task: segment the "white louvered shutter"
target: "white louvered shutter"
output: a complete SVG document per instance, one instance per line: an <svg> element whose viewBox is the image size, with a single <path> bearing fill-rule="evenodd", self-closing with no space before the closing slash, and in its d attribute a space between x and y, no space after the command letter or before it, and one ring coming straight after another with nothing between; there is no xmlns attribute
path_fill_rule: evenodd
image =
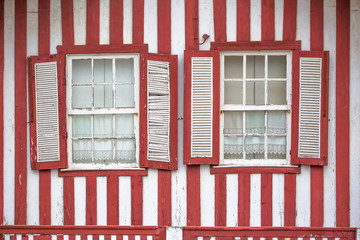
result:
<svg viewBox="0 0 360 240"><path fill-rule="evenodd" d="M35 69L35 83L36 105L36 121L37 143L37 162L59 161L60 157L59 138L59 123L58 100L58 90L57 67L57 62L47 62L43 63L37 63L34 65Z"/></svg>
<svg viewBox="0 0 360 240"><path fill-rule="evenodd" d="M147 65L148 70L147 74L148 84L148 154L148 160L166 162L170 162L169 145L170 117L170 75L169 62L148 60Z"/></svg>
<svg viewBox="0 0 360 240"><path fill-rule="evenodd" d="M298 157L303 158L320 158L320 151L321 107L321 83L322 63L321 58L312 58L300 57L300 88L299 111L299 126Z"/></svg>
<svg viewBox="0 0 360 240"><path fill-rule="evenodd" d="M212 157L212 135L213 95L213 75L212 66L213 62L211 57L192 57L191 66L191 87L192 85L191 93L191 157Z"/></svg>

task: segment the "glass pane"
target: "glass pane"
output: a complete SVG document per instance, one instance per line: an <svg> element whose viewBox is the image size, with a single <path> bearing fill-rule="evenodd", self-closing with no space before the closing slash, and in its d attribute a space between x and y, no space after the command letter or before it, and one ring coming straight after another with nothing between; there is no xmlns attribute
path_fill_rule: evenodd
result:
<svg viewBox="0 0 360 240"><path fill-rule="evenodd" d="M242 159L243 157L243 137L233 136L225 136L224 139L224 158L227 159Z"/></svg>
<svg viewBox="0 0 360 240"><path fill-rule="evenodd" d="M72 83L91 83L92 81L91 61L91 59L75 59L73 60L72 61Z"/></svg>
<svg viewBox="0 0 360 240"><path fill-rule="evenodd" d="M265 57L263 56L247 56L246 69L246 77L249 78L264 78L265 76Z"/></svg>
<svg viewBox="0 0 360 240"><path fill-rule="evenodd" d="M246 105L264 105L265 103L265 82L263 81L248 81L250 82L246 82Z"/></svg>
<svg viewBox="0 0 360 240"><path fill-rule="evenodd" d="M94 59L94 82L108 82L108 83L112 82L112 60L110 59Z"/></svg>
<svg viewBox="0 0 360 240"><path fill-rule="evenodd" d="M95 85L94 88L94 107L97 108L112 108L113 106L113 88L112 90L113 85Z"/></svg>
<svg viewBox="0 0 360 240"><path fill-rule="evenodd" d="M117 59L115 60L116 70L116 82L134 82L134 59Z"/></svg>
<svg viewBox="0 0 360 240"><path fill-rule="evenodd" d="M134 99L134 85L130 84L132 85L117 85L116 88L116 107L133 107L135 106Z"/></svg>
<svg viewBox="0 0 360 240"><path fill-rule="evenodd" d="M115 136L117 137L128 138L134 138L135 134L134 133L134 116L131 114L127 114L125 115L117 115L116 118Z"/></svg>
<svg viewBox="0 0 360 240"><path fill-rule="evenodd" d="M136 159L135 158L135 139L124 139L122 140L117 140L116 143L116 162L127 163L134 163Z"/></svg>
<svg viewBox="0 0 360 240"><path fill-rule="evenodd" d="M224 117L224 134L243 134L243 112L225 112Z"/></svg>
<svg viewBox="0 0 360 240"><path fill-rule="evenodd" d="M224 100L225 104L243 104L243 81L226 81L224 82L225 88L225 93Z"/></svg>
<svg viewBox="0 0 360 240"><path fill-rule="evenodd" d="M241 56L225 56L225 78L235 78L240 79L238 78L243 78L243 57Z"/></svg>
<svg viewBox="0 0 360 240"><path fill-rule="evenodd" d="M264 137L260 136L247 136L245 139L245 147L246 159L264 159Z"/></svg>
<svg viewBox="0 0 360 240"><path fill-rule="evenodd" d="M72 107L75 108L91 108L92 106L92 94L93 96L92 86L73 86L72 89Z"/></svg>
<svg viewBox="0 0 360 240"><path fill-rule="evenodd" d="M265 133L265 115L264 111L254 111L252 112L247 112L245 113L246 117L246 123L245 121L246 129L246 133L249 134L261 134Z"/></svg>
<svg viewBox="0 0 360 240"><path fill-rule="evenodd" d="M91 152L92 147L91 140L74 140L72 144L72 161L75 163L91 163L92 161L92 150Z"/></svg>
<svg viewBox="0 0 360 240"><path fill-rule="evenodd" d="M267 149L268 153L268 158L271 159L286 159L286 137L268 137L268 145Z"/></svg>
<svg viewBox="0 0 360 240"><path fill-rule="evenodd" d="M94 161L97 163L105 163L113 161L113 152L112 148L113 144L112 145L112 140L94 140Z"/></svg>
<svg viewBox="0 0 360 240"><path fill-rule="evenodd" d="M271 78L286 78L286 56L268 56L268 77Z"/></svg>
<svg viewBox="0 0 360 240"><path fill-rule="evenodd" d="M74 138L81 137L91 137L91 116L72 116L72 135Z"/></svg>
<svg viewBox="0 0 360 240"><path fill-rule="evenodd" d="M269 111L267 115L268 119L267 124L267 133L270 134L285 134L286 132L286 116L287 112L285 111Z"/></svg>
<svg viewBox="0 0 360 240"><path fill-rule="evenodd" d="M94 137L111 137L113 136L112 132L113 127L112 122L112 115L95 115L94 118Z"/></svg>
<svg viewBox="0 0 360 240"><path fill-rule="evenodd" d="M268 104L286 105L286 81L269 81L268 84Z"/></svg>

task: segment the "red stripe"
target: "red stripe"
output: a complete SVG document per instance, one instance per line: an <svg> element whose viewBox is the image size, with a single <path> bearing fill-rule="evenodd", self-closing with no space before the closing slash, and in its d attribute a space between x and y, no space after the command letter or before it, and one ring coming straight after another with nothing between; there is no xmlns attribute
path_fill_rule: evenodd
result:
<svg viewBox="0 0 360 240"><path fill-rule="evenodd" d="M66 46L70 45L74 45L74 31L73 12L73 0L61 0L61 11L62 27L62 31L63 45Z"/></svg>
<svg viewBox="0 0 360 240"><path fill-rule="evenodd" d="M97 178L95 177L86 177L86 225L96 225L97 223Z"/></svg>
<svg viewBox="0 0 360 240"><path fill-rule="evenodd" d="M3 157L3 143L4 145L3 138L3 128L4 124L3 119L3 87L3 83L4 61L4 14L1 14L0 17L0 47L0 60L0 97L1 101L0 108L0 225L4 224L3 223L3 205L4 207L3 198L3 162L4 158ZM4 13L4 0L0 0L0 13Z"/></svg>
<svg viewBox="0 0 360 240"><path fill-rule="evenodd" d="M237 41L250 41L250 0L237 0Z"/></svg>
<svg viewBox="0 0 360 240"><path fill-rule="evenodd" d="M275 31L274 24L275 26L274 17L274 0L262 0L261 3L261 37L262 41L269 41L274 40L274 35Z"/></svg>
<svg viewBox="0 0 360 240"><path fill-rule="evenodd" d="M294 174L285 174L284 177L284 225L287 226L295 226L296 214L296 175Z"/></svg>
<svg viewBox="0 0 360 240"><path fill-rule="evenodd" d="M63 192L64 212L64 225L74 225L74 178L72 177L64 177L63 180Z"/></svg>
<svg viewBox="0 0 360 240"><path fill-rule="evenodd" d="M224 174L217 174L219 175L215 175L215 226L226 226L226 175Z"/></svg>
<svg viewBox="0 0 360 240"><path fill-rule="evenodd" d="M241 226L249 226L250 222L250 174L239 174L238 177L238 225Z"/></svg>
<svg viewBox="0 0 360 240"><path fill-rule="evenodd" d="M198 38L198 23L199 25L198 18L198 0L188 0L186 1L185 2L185 42L186 50L198 50L199 48L198 44L195 42L195 38L199 39Z"/></svg>
<svg viewBox="0 0 360 240"><path fill-rule="evenodd" d="M158 170L158 224L160 225L167 226L171 226L171 171L163 170Z"/></svg>
<svg viewBox="0 0 360 240"><path fill-rule="evenodd" d="M108 177L107 178L107 224L110 225L118 225L119 223L119 176L110 176Z"/></svg>
<svg viewBox="0 0 360 240"><path fill-rule="evenodd" d="M261 177L261 226L272 226L272 174L262 174Z"/></svg>
<svg viewBox="0 0 360 240"><path fill-rule="evenodd" d="M323 50L323 0L311 0L310 5L310 47L312 51L319 50Z"/></svg>
<svg viewBox="0 0 360 240"><path fill-rule="evenodd" d="M99 24L100 18L99 20L100 9L100 4L99 0L87 0L87 7L86 12L87 16L86 17L86 44L89 45L98 45L99 43Z"/></svg>
<svg viewBox="0 0 360 240"><path fill-rule="evenodd" d="M158 53L162 53L171 54L171 0L163 0L158 2L158 7L157 11L158 17Z"/></svg>
<svg viewBox="0 0 360 240"><path fill-rule="evenodd" d="M27 128L27 103L26 80L26 58L27 52L26 48L27 44L27 0L16 0L15 3L15 87L15 147L16 145L15 152L15 224L26 224L26 219L27 173L27 138L26 134Z"/></svg>
<svg viewBox="0 0 360 240"><path fill-rule="evenodd" d="M336 190L336 225L339 227L345 227L349 226L349 65L350 43L350 0L337 0L336 5Z"/></svg>
<svg viewBox="0 0 360 240"><path fill-rule="evenodd" d="M200 167L198 166L187 166L187 226L200 226Z"/></svg>
<svg viewBox="0 0 360 240"><path fill-rule="evenodd" d="M213 5L214 3L214 25L215 37L215 41L220 42L226 42L226 1L222 0L214 0Z"/></svg>
<svg viewBox="0 0 360 240"><path fill-rule="evenodd" d="M131 224L134 225L142 225L143 219L143 180L142 176L131 176Z"/></svg>
<svg viewBox="0 0 360 240"><path fill-rule="evenodd" d="M283 29L283 40L295 40L296 38L296 28L297 8L297 0L288 0L284 1L284 10Z"/></svg>
<svg viewBox="0 0 360 240"><path fill-rule="evenodd" d="M38 12L38 29L38 51L39 55L50 55L50 0L39 0L38 7L39 11ZM44 170L39 172L39 188L42 191L39 191L39 219L40 225L51 225L51 170Z"/></svg>
<svg viewBox="0 0 360 240"><path fill-rule="evenodd" d="M133 43L137 43L140 44L144 42L144 0L137 0L133 2Z"/></svg>
<svg viewBox="0 0 360 240"><path fill-rule="evenodd" d="M123 0L110 0L110 44L122 44L123 42Z"/></svg>

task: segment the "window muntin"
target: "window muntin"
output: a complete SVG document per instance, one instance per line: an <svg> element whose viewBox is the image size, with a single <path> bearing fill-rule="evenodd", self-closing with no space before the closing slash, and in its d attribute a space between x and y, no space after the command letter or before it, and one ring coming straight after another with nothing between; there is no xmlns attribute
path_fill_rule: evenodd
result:
<svg viewBox="0 0 360 240"><path fill-rule="evenodd" d="M253 51L251 52L222 52L220 60L221 62L221 80L220 99L221 107L220 126L220 165L269 166L290 165L290 156L289 152L290 142L290 134L291 84L291 51Z"/></svg>
<svg viewBox="0 0 360 240"><path fill-rule="evenodd" d="M86 169L108 169L135 168L139 167L139 121L138 116L139 94L139 54L97 54L95 55L67 55L67 107L68 129L68 160L69 170Z"/></svg>

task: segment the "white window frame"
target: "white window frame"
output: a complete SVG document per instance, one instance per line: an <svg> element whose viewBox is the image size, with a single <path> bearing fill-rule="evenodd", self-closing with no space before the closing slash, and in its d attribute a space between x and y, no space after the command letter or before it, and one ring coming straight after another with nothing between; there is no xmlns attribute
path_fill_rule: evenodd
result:
<svg viewBox="0 0 360 240"><path fill-rule="evenodd" d="M139 99L140 63L140 55L137 53L132 54L126 53L105 53L103 54L70 54L66 55L66 93L67 131L67 144L68 164L68 168L63 170L105 170L128 169L139 169L139 117ZM122 58L134 58L134 102L135 100L134 108L115 108L115 106L111 109L72 109L72 59L92 59L92 64L94 59L115 59ZM109 114L109 115L126 114L134 114L134 122L135 144L136 144L135 151L135 163L109 163L105 164L95 163L73 163L72 158L72 115ZM114 79L116 72L115 64L113 60L113 79ZM93 70L93 63L92 65L92 72Z"/></svg>
<svg viewBox="0 0 360 240"><path fill-rule="evenodd" d="M220 108L221 112L220 117L220 167L288 167L293 166L290 163L291 131L291 123L292 83L292 51L275 50L277 51L226 51L220 52ZM247 56L246 55L252 56L279 55L286 55L287 57L286 77L287 85L287 91L286 95L287 101L287 105L266 105L261 106L257 105L245 105L246 96L243 92L243 105L231 104L224 104L224 94L225 71L224 73L225 56ZM245 159L224 159L224 133L223 135L224 127L224 111L232 111L261 111L278 110L287 111L286 118L286 159L253 159L249 160ZM243 60L243 90L246 86L245 82L246 74L246 58L244 57ZM268 58L265 56L265 70L264 68L265 78L260 80L268 81ZM267 84L265 84L265 105L267 100ZM266 126L266 119L265 124Z"/></svg>

